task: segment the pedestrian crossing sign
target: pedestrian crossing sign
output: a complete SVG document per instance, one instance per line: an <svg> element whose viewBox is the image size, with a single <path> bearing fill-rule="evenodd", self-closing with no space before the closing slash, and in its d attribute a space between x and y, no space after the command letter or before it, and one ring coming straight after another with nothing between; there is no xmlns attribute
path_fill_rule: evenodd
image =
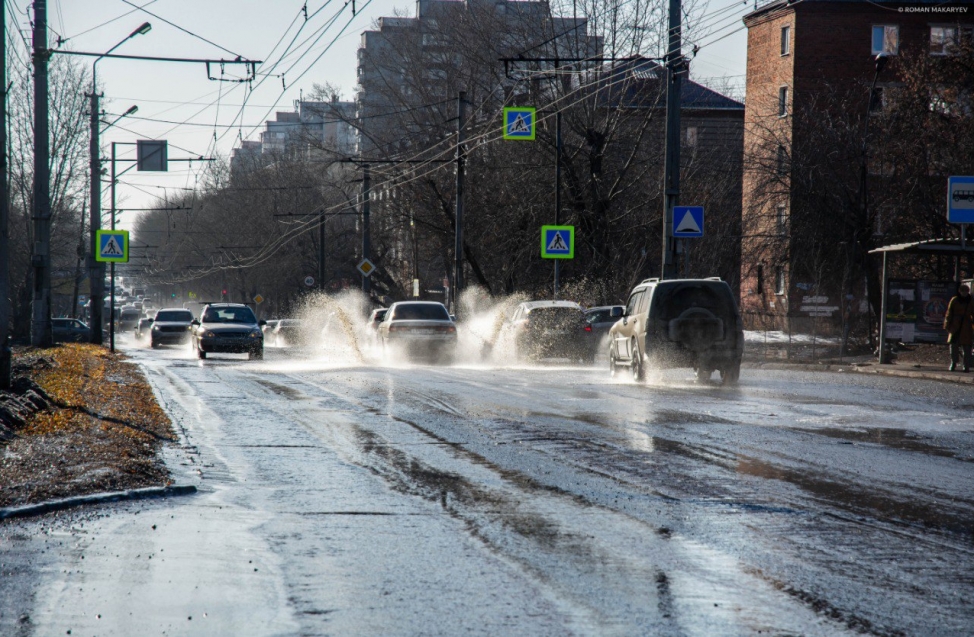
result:
<svg viewBox="0 0 974 637"><path fill-rule="evenodd" d="M532 107L504 107L503 112L504 129L503 132L503 139L508 140L524 140L533 141L536 137L536 109Z"/></svg>
<svg viewBox="0 0 974 637"><path fill-rule="evenodd" d="M541 238L541 257L547 259L574 259L574 226L563 226L547 225L542 227Z"/></svg>
<svg viewBox="0 0 974 637"><path fill-rule="evenodd" d="M101 262L129 262L129 232L121 230L98 230L96 233L96 242L97 248L96 261Z"/></svg>

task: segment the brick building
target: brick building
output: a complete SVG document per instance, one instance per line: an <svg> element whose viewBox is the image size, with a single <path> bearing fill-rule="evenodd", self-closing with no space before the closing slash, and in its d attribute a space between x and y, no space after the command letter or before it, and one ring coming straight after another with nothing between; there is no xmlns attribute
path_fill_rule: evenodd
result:
<svg viewBox="0 0 974 637"><path fill-rule="evenodd" d="M889 2L881 0L779 0L760 6L744 18L748 33L742 222L741 308L757 323L782 328L793 318L813 316L840 322L842 299L850 314L866 312L865 280L850 280L836 256L853 242L842 235L844 218L867 208L870 190L881 190L877 166L868 165L868 181L861 176L869 158L867 147L869 113L883 108L883 93L897 86L895 66L876 62L879 55L890 57L913 51L944 56L957 37L968 37L974 24L974 7L968 3L946 4L937 1ZM835 180L835 192L845 189L845 205L808 195L809 166L823 159L815 155L817 137L831 136L834 149L847 144L846 171ZM803 228L834 228L831 245L809 246Z"/></svg>

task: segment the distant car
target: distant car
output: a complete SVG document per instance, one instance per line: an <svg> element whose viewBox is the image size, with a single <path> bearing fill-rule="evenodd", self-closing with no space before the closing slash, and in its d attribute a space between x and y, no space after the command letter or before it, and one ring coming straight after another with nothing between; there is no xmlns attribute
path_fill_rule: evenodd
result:
<svg viewBox="0 0 974 637"><path fill-rule="evenodd" d="M500 339L513 344L515 360L538 360L548 358L566 358L574 360L583 360L588 356L581 337L584 315L580 304L571 301L548 300L524 302L518 305L509 319L501 328Z"/></svg>
<svg viewBox="0 0 974 637"><path fill-rule="evenodd" d="M190 338L194 317L191 311L181 308L167 308L158 310L152 320L151 328L149 332L150 344L153 349L162 345L186 343Z"/></svg>
<svg viewBox="0 0 974 637"><path fill-rule="evenodd" d="M116 322L116 329L120 332L133 331L142 317L142 312L138 307L132 306L124 306L118 309L118 318Z"/></svg>
<svg viewBox="0 0 974 637"><path fill-rule="evenodd" d="M388 352L397 350L408 356L426 358L432 360L452 360L455 355L457 343L457 327L443 303L434 302L410 301L394 303L390 306L383 320L378 326L378 337L384 351Z"/></svg>
<svg viewBox="0 0 974 637"><path fill-rule="evenodd" d="M372 311L370 314L366 325L367 329L367 333L372 341L376 343L378 342L378 329L379 325L384 319L388 311L388 308L380 308ZM454 320L452 315L450 320Z"/></svg>
<svg viewBox="0 0 974 637"><path fill-rule="evenodd" d="M266 343L270 343L268 337L270 334L280 321L279 319L266 320L265 323L262 327L262 331L264 335L265 341Z"/></svg>
<svg viewBox="0 0 974 637"><path fill-rule="evenodd" d="M661 367L690 367L694 369L698 380L707 380L716 369L725 384L737 383L739 377L744 344L743 323L734 297L728 284L718 278L675 280L648 279L636 286L630 294L623 318L611 327L608 352L610 372L615 375L619 367L628 366L634 380L642 380L646 366Z"/></svg>
<svg viewBox="0 0 974 637"><path fill-rule="evenodd" d="M282 319L277 322L277 324L271 332L264 337L270 336L272 340L268 341L279 347L299 345L302 340L302 322L297 319Z"/></svg>
<svg viewBox="0 0 974 637"><path fill-rule="evenodd" d="M140 319L135 329L135 338L141 340L147 338L153 322L152 318L145 317L145 318Z"/></svg>
<svg viewBox="0 0 974 637"><path fill-rule="evenodd" d="M367 327L373 331L377 331L379 325L384 319L388 311L388 308L380 308L372 311L367 322Z"/></svg>
<svg viewBox="0 0 974 637"><path fill-rule="evenodd" d="M58 342L88 342L90 335L90 329L88 325L78 319L68 318L52 318L53 341Z"/></svg>
<svg viewBox="0 0 974 637"><path fill-rule="evenodd" d="M208 353L247 353L250 359L262 359L264 351L264 339L261 327L267 322L257 320L252 310L247 305L228 303L212 303L204 307L199 320L193 320L194 329L191 333L191 341L199 359L206 359Z"/></svg>
<svg viewBox="0 0 974 637"><path fill-rule="evenodd" d="M622 316L626 306L620 305L594 307L584 310L581 339L581 344L586 362L593 363L598 353L607 351L608 335L610 329Z"/></svg>

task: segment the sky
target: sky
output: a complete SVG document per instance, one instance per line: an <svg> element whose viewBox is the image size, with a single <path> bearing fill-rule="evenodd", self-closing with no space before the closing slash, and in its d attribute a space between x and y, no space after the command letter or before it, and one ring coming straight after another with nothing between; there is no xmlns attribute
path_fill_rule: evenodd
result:
<svg viewBox="0 0 974 637"><path fill-rule="evenodd" d="M167 139L170 159L196 158L217 153L226 156L243 140L258 140L263 123L278 111L293 111L295 101L316 84L328 83L341 88L343 99L353 100L360 34L377 18L399 10L415 16L415 4L398 0L356 0L356 14L338 0L210 0L47 0L52 48L61 37L60 50L105 53L147 20L152 26L151 32L131 38L115 50L115 54L229 60L239 57L259 62L252 92L247 83L210 81L205 64L101 59L96 70L104 95L102 106L109 122L135 104L139 111L102 132L103 149L118 141L118 158L132 158L136 139ZM746 35L740 19L751 9L753 0L712 0L703 6L705 30L696 43L700 48L691 65L691 78L713 87L725 81L742 93L746 55ZM129 171L118 179L118 209L152 207L197 186L202 162L171 162L169 174ZM30 41L30 0L8 0L7 21ZM245 72L241 65L211 66L212 75L230 80ZM131 210L120 213L118 227L129 227L138 212ZM94 58L78 57L81 63L89 66ZM118 172L131 164L118 163ZM293 38L289 54L281 58Z"/></svg>

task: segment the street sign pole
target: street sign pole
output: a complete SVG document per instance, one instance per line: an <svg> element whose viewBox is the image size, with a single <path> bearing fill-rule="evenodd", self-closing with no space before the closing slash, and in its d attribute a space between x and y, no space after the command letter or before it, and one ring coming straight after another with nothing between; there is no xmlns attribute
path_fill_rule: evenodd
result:
<svg viewBox="0 0 974 637"><path fill-rule="evenodd" d="M562 136L561 129L562 115L560 110L556 112L556 169L555 192L555 226L560 225L561 207L561 186L562 154ZM559 291L560 259L554 259L554 271L553 298L557 300Z"/></svg>
<svg viewBox="0 0 974 637"><path fill-rule="evenodd" d="M111 230L115 232L116 226L116 146L117 142L112 142L111 149L111 181L110 185L111 209ZM113 354L115 350L115 264L113 260L110 264L110 324L109 328L110 332L110 350Z"/></svg>

